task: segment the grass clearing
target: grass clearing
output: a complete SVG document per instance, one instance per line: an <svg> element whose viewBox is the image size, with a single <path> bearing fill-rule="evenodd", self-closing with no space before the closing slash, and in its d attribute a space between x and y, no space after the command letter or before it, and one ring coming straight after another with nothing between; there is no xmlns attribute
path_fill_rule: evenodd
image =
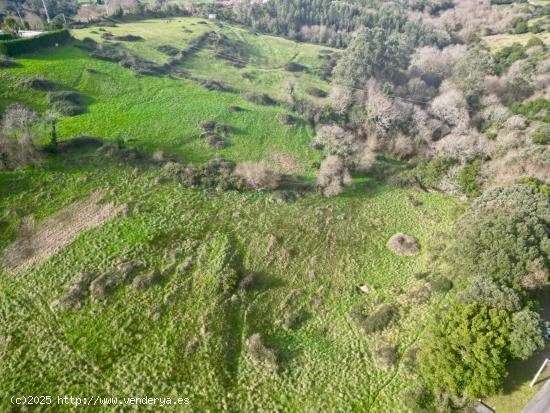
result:
<svg viewBox="0 0 550 413"><path fill-rule="evenodd" d="M452 197L387 186L367 177L355 177L355 186L329 200L312 191L292 202L278 203L270 193L218 192L183 188L165 177L158 166L117 162L90 149L79 149L68 155L50 155L40 167L0 174L0 257L20 235L21 223L31 215L38 231L48 227L51 217L100 191L105 205L124 206L128 212L83 232L44 261L15 273L5 268L0 275L0 393L5 394L93 394L116 397L134 395L191 398L181 411L368 411L373 412L406 411L402 398L414 376L400 361L422 334L426 322L442 303L445 295L436 292L414 274L435 270L453 224L463 207ZM149 152L161 151L198 164L219 155L235 160L265 160L309 180L321 155L309 147L314 132L300 120L289 126L276 120L282 107L256 105L243 100L238 92L207 91L192 80L137 75L117 64L93 59L83 50L72 45L16 59L20 67L0 70L0 110L17 101L44 113L50 108L46 93L16 86L23 79L41 75L84 97L85 113L58 120L60 141L88 134L112 141L122 139ZM182 65L196 77L212 77L237 86L241 71L258 73L249 85L276 96L285 79L296 76L302 87L327 87L315 74L319 46L298 44L268 36L258 36L224 25L226 37L240 37L248 46L248 64L241 70L211 59L208 49L194 55ZM145 40L124 45L153 60L163 58L154 51L160 43L179 47L180 20L197 36L202 29L191 19L164 21L121 24L112 31L113 35L140 34ZM367 316L382 305L396 305L390 324L368 335L352 316L358 306ZM230 126L225 149L210 148L200 136L200 120L210 120ZM421 249L416 257L397 257L386 246L390 236L400 232L416 237ZM392 365L376 368L374 351L391 345ZM122 263L139 263L139 270L130 277L120 273ZM52 309L53 303L77 297L74 309ZM292 60L309 69L291 73L281 67ZM9 400L0 399L0 410L10 409ZM78 38L90 35L90 28L74 33ZM360 293L356 287L368 285L369 294ZM246 277L240 288L234 284L238 277ZM182 45L195 37L181 38Z"/></svg>
<svg viewBox="0 0 550 413"><path fill-rule="evenodd" d="M399 355L412 346L422 332L422 326L443 296L434 295L431 301L412 306L402 305L403 295L416 287L415 273L430 267L431 249L440 244L442 235L449 232L458 204L450 198L431 194L417 194L367 181L365 187L349 191L339 198L328 200L314 194L284 206L270 201L270 194L212 193L182 189L171 183L157 184L158 169L143 169L136 175L131 168L113 165L87 153L69 160L54 159L41 169L2 174L1 210L8 217L7 243L15 238L15 229L22 216L34 214L39 227L46 217L74 202L74 198L101 189L112 195L108 201L131 206L129 214L80 235L75 241L43 263L15 277L4 274L0 279L1 323L9 338L0 372L0 388L8 393L38 391L55 394L63 387L73 391L123 395L147 390L153 394L190 396L192 412L212 408L228 411L253 410L259 406L272 411L334 410L339 408L377 411L400 410L400 396L411 374L398 366L385 372L375 368L369 355L374 344L382 340L396 343ZM100 274L114 270L121 261L140 261L144 272L168 269L159 284L139 291L122 284L103 304L87 300L79 311L50 312L48 305L63 296L67 283L79 272L90 271ZM240 252L239 266L262 277L261 287L238 299L229 319L220 319L212 300L219 297L213 288L219 273L223 273L226 249ZM372 300L399 304L401 316L383 331L367 336L351 318L352 306ZM245 354L246 338L260 332L267 346L278 355L279 371L276 375L258 368ZM422 253L416 258L396 258L386 247L387 239L398 230L413 234L421 241ZM195 265L181 275L170 269L174 255L177 262L191 255ZM369 284L375 293L368 297L357 293L356 285ZM424 205L416 208L410 205L409 196L418 197ZM285 328L276 327L282 315L289 317ZM217 358L216 351L232 354L229 360ZM29 353L22 354L14 350L24 342ZM198 346L190 357L184 349Z"/></svg>

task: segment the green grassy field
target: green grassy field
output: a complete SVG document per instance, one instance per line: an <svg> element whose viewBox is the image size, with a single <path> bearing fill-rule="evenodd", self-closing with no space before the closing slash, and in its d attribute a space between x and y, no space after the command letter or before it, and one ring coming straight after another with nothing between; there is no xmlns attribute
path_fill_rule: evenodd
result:
<svg viewBox="0 0 550 413"><path fill-rule="evenodd" d="M187 189L163 178L158 165L118 163L84 148L68 155L50 155L40 167L0 173L0 254L17 238L24 217L33 216L38 229L47 226L50 218L75 202L97 191L103 201L126 206L127 213L85 232L43 262L26 269L4 269L0 277L0 393L9 395L189 397L190 403L172 411L285 412L405 412L406 391L417 380L403 359L423 334L426 323L444 301L445 295L432 291L418 274L437 270L453 224L463 207L452 197L387 186L368 177L355 177L355 186L329 200L312 191L292 203L277 204L269 193L219 192ZM16 86L28 76L43 75L87 97L85 114L59 119L61 139L90 134L109 140L124 138L150 152L160 149L189 161L202 162L219 154L236 161L267 159L273 150L292 156L304 167L303 177L310 178L321 155L309 147L314 132L306 125L284 126L274 120L280 106L259 106L244 102L238 93L206 91L192 80L136 75L116 64L92 59L81 49L69 46L17 59L22 67L0 70L0 108L19 101L44 113L49 107L45 94ZM131 281L120 284L103 302L86 297L79 310L52 310L51 303L63 296L69 282L82 270L104 275L129 259L141 264L139 275L158 270L159 279L147 288L135 289ZM289 75L279 67L293 58L314 70L317 48L262 35L248 45L256 51L244 70L258 72L257 85L272 81L265 89L275 92ZM365 334L352 318L353 307L363 304L371 311L388 302L399 306L395 320L381 332ZM206 118L229 124L234 130L225 149L210 149L199 137L198 121ZM147 39L133 50L154 59L155 42L170 43L170 35L161 41L164 25L193 27L191 18L173 22L143 22L151 31L137 30ZM277 357L277 370L255 364L246 350L246 338L258 332ZM238 71L217 63L210 65L206 50L184 65L195 74L217 73L224 81L237 83ZM405 232L418 238L422 252L415 258L395 257L385 245L395 232ZM234 270L242 274L254 273L259 281L254 289L221 294L219 284ZM388 344L397 345L397 361L388 371L375 366L372 356L376 348ZM297 75L299 82L323 82L310 72ZM248 39L253 36L237 28L224 27L225 32ZM8 398L0 398L0 411L12 411ZM373 292L361 295L356 287L367 283ZM183 271L176 268L189 256L193 264ZM53 404L42 411L72 411ZM243 112L228 112L228 105L243 106ZM142 406L139 411L158 411L158 407ZM121 25L115 29L126 35L130 30ZM75 36L88 36L91 28Z"/></svg>
<svg viewBox="0 0 550 413"><path fill-rule="evenodd" d="M5 332L0 380L3 393L84 394L116 395L141 394L155 396L178 395L191 398L191 411L219 410L234 411L403 411L400 398L413 378L406 368L399 365L386 372L373 367L369 354L379 343L397 343L400 357L422 334L424 323L441 299L436 294L427 304L404 305L407 293L423 284L412 276L431 267L429 250L438 248L454 217L456 203L450 198L385 187L368 180L365 186L328 201L314 194L289 205L271 203L269 195L232 193L212 194L181 189L172 183L156 184L157 170L144 169L135 174L131 168L114 166L93 157L82 156L75 159L48 163L40 170L1 174L1 210L13 217L8 228L14 228L19 218L33 213L38 221L96 189L106 192L113 201L130 204L130 214L86 233L43 264L15 276L6 273L0 279L1 324ZM80 311L51 312L48 305L61 296L67 283L79 270L105 272L124 260L140 260L147 270L168 266L167 251L178 251L182 258L191 254L197 263L184 274L167 273L159 284L140 292L125 284L104 303L86 302ZM233 319L216 324L214 283L227 246L241 253L241 264L245 271L261 274L263 287L238 299ZM366 301L400 304L400 319L382 333L366 336L350 318L353 305ZM254 333L261 333L280 358L280 371L275 374L252 365L244 350L244 339ZM388 238L398 230L413 234L422 242L423 252L418 258L396 258L384 247ZM301 314L305 320L287 330L277 327L277 320L286 314ZM198 351L191 358L184 349L195 336L201 338ZM367 298L356 292L356 286L367 283L376 291ZM238 349L227 363L219 361L215 353ZM211 331L201 336L202 322L212 319ZM282 305L289 294L298 294L286 308ZM424 203L416 208L410 204L409 195ZM9 241L14 239L15 229L6 232ZM269 248L271 236L277 237L277 244ZM161 311L160 319L151 319L155 311Z"/></svg>
<svg viewBox="0 0 550 413"><path fill-rule="evenodd" d="M550 45L550 33L546 32L535 34L531 33L519 34L502 34L498 35L486 36L483 39L492 50L496 51L501 49L512 45L518 43L522 45L526 45L529 40L533 37L539 38L544 42L546 46Z"/></svg>
<svg viewBox="0 0 550 413"><path fill-rule="evenodd" d="M106 30L114 35L139 35L146 41L130 42L122 42L118 45L144 59L165 63L169 57L157 50L159 46L168 45L181 49L204 32L211 31L226 35L230 41L238 44L243 56L224 55L229 61L246 64L244 68L235 68L221 59L215 59L211 48L203 48L186 60L182 67L199 78L222 80L240 91L259 90L268 93L275 98L283 100L288 98L282 89L285 81L294 79L298 86L298 91L302 93L307 86L315 86L328 91L329 83L320 79L316 74L322 61L320 54L338 51L329 47L295 42L277 37L252 33L244 29L223 23L216 23L196 18L176 18L164 20L147 20L121 24L116 27L107 27ZM100 42L102 33L96 27L73 31L76 38L81 39L88 37ZM282 66L289 62L300 63L309 70L303 72L288 72Z"/></svg>

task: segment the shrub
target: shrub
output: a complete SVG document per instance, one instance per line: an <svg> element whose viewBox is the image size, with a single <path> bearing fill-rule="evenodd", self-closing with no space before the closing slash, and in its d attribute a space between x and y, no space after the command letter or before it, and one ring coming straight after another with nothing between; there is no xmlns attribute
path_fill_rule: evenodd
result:
<svg viewBox="0 0 550 413"><path fill-rule="evenodd" d="M531 357L535 352L544 348L544 336L545 330L539 314L528 310L523 310L512 315L512 324L510 336L510 350L513 357L525 360Z"/></svg>
<svg viewBox="0 0 550 413"><path fill-rule="evenodd" d="M281 124L288 125L294 124L294 118L290 115L285 113L279 112L276 116L277 119Z"/></svg>
<svg viewBox="0 0 550 413"><path fill-rule="evenodd" d="M235 90L224 82L220 81L204 79L198 79L198 83L206 89L212 91L220 91L231 92Z"/></svg>
<svg viewBox="0 0 550 413"><path fill-rule="evenodd" d="M46 32L37 36L29 38L23 38L5 41L0 41L0 55L15 56L26 53L34 52L43 49L63 44L71 40L72 38L68 30L65 29L56 31Z"/></svg>
<svg viewBox="0 0 550 413"><path fill-rule="evenodd" d="M426 188L437 188L441 180L447 172L455 163L457 162L451 159L442 157L436 157L429 160L423 160L419 162L413 170L406 173L405 177L411 177L422 186Z"/></svg>
<svg viewBox="0 0 550 413"><path fill-rule="evenodd" d="M541 128L534 133L532 139L533 143L540 145L546 145L550 144L550 128Z"/></svg>
<svg viewBox="0 0 550 413"><path fill-rule="evenodd" d="M402 256L414 256L418 254L420 250L419 244L416 238L402 233L397 233L391 237L388 241L387 246L391 251L397 255Z"/></svg>
<svg viewBox="0 0 550 413"><path fill-rule="evenodd" d="M20 67L20 64L12 60L0 56L0 68L7 68Z"/></svg>
<svg viewBox="0 0 550 413"><path fill-rule="evenodd" d="M24 80L19 83L20 86L26 87L37 90L46 91L51 91L57 88L58 84L45 78L41 77L31 77Z"/></svg>
<svg viewBox="0 0 550 413"><path fill-rule="evenodd" d="M454 236L455 240L451 256L455 275L462 277L482 276L490 278L500 285L504 285L516 289L521 288L521 284L526 275L533 274L533 263L542 260L540 265L542 268L550 266L550 206L547 196L530 186L519 185L510 188L490 190L473 202L458 224Z"/></svg>
<svg viewBox="0 0 550 413"><path fill-rule="evenodd" d="M316 180L318 186L322 188L324 197L331 197L337 195L342 192L342 185L349 186L352 182L349 171L340 157L335 155L328 155L321 163L319 171L318 170Z"/></svg>
<svg viewBox="0 0 550 413"><path fill-rule="evenodd" d="M478 159L471 163L463 166L459 173L458 178L458 183L461 187L465 194L470 197L475 197L480 195L481 191L481 187L478 180L480 170L481 166L481 161Z"/></svg>
<svg viewBox="0 0 550 413"><path fill-rule="evenodd" d="M392 321L396 317L397 313L397 307L392 304L384 304L376 310L373 313L366 317L364 315L358 314L355 315L358 322L363 330L368 334L378 332L384 330Z"/></svg>
<svg viewBox="0 0 550 413"><path fill-rule="evenodd" d="M537 47L545 47L545 46L544 42L538 37L534 36L532 37L530 37L526 45L526 48Z"/></svg>
<svg viewBox="0 0 550 413"><path fill-rule="evenodd" d="M313 96L318 97L326 97L328 93L323 90L316 87L307 87L305 90L306 93Z"/></svg>
<svg viewBox="0 0 550 413"><path fill-rule="evenodd" d="M209 146L217 148L224 148L226 145L226 141L222 138L216 135L215 135L210 134L205 137L205 140Z"/></svg>
<svg viewBox="0 0 550 413"><path fill-rule="evenodd" d="M424 380L437 391L444 391L459 397L466 396L472 398L494 394L500 389L503 379L506 374L506 365L508 358L508 341L510 321L508 313L503 310L493 309L475 304L464 306L455 304L433 323L427 338L419 353L419 370Z"/></svg>
<svg viewBox="0 0 550 413"><path fill-rule="evenodd" d="M512 289L503 285L501 286L491 279L483 276L478 276L472 280L465 290L461 292L459 297L461 302L465 304L479 304L488 307L502 309L512 313L519 310L521 306L521 300L517 293Z"/></svg>
<svg viewBox="0 0 550 413"><path fill-rule="evenodd" d="M125 280L125 276L114 271L110 271L103 274L92 281L90 285L90 291L91 297L98 301L103 301L107 299L112 292L122 284Z"/></svg>
<svg viewBox="0 0 550 413"><path fill-rule="evenodd" d="M380 369L384 370L388 370L394 366L397 360L397 346L389 344L378 347L374 350L373 355L375 365Z"/></svg>
<svg viewBox="0 0 550 413"><path fill-rule="evenodd" d="M437 276L430 280L430 284L433 290L437 292L442 293L447 292L452 289L453 285L452 281L447 278L443 276Z"/></svg>
<svg viewBox="0 0 550 413"><path fill-rule="evenodd" d="M487 132L485 135L487 139L493 141L497 139L497 133L493 132Z"/></svg>
<svg viewBox="0 0 550 413"><path fill-rule="evenodd" d="M234 175L241 179L245 187L258 191L273 190L279 186L280 182L280 175L266 166L263 162L255 162L247 161L237 165L234 172Z"/></svg>
<svg viewBox="0 0 550 413"><path fill-rule="evenodd" d="M277 102L268 95L264 93L254 92L246 92L242 94L243 99L252 103L254 103L260 105L272 105L276 103Z"/></svg>
<svg viewBox="0 0 550 413"><path fill-rule="evenodd" d="M202 129L206 131L213 130L216 125L216 123L215 121L207 120L201 120L199 123L199 125Z"/></svg>
<svg viewBox="0 0 550 413"><path fill-rule="evenodd" d="M252 335L248 338L247 343L248 354L253 363L260 366L266 367L272 371L276 371L278 367L277 362L277 357L274 351L266 346L263 341L262 336L257 333Z"/></svg>
<svg viewBox="0 0 550 413"><path fill-rule="evenodd" d="M170 177L188 187L216 188L220 190L238 189L239 183L233 174L236 165L231 161L221 158L217 158L211 160L200 166L186 165L175 162L167 162L163 167L163 172Z"/></svg>
<svg viewBox="0 0 550 413"><path fill-rule="evenodd" d="M97 275L92 272L81 272L71 279L67 285L65 294L59 299L52 302L51 307L53 308L70 309L75 310L81 308L83 301L89 296L89 287L91 283Z"/></svg>
<svg viewBox="0 0 550 413"><path fill-rule="evenodd" d="M138 276L133 279L132 285L135 290L148 288L156 283L160 280L160 274L157 270L153 270L146 274Z"/></svg>
<svg viewBox="0 0 550 413"><path fill-rule="evenodd" d="M518 43L516 43L511 46L505 47L497 52L494 56L495 58L495 71L499 74L501 74L515 62L519 60L527 58L526 48Z"/></svg>
<svg viewBox="0 0 550 413"><path fill-rule="evenodd" d="M304 71L308 69L304 66L295 62L289 62L284 65L283 68L288 71L293 72Z"/></svg>
<svg viewBox="0 0 550 413"><path fill-rule="evenodd" d="M72 116L84 113L84 109L81 105L83 104L83 99L78 93L74 92L66 91L60 92L49 92L48 97L49 102L53 104L54 111L61 115L68 116Z"/></svg>
<svg viewBox="0 0 550 413"><path fill-rule="evenodd" d="M78 93L70 91L62 91L58 92L52 92L48 93L48 102L53 103L59 101L68 101L79 105L83 103L83 98Z"/></svg>
<svg viewBox="0 0 550 413"><path fill-rule="evenodd" d="M539 192L544 194L550 197L550 185L547 185L542 181L536 178L532 177L528 177L520 180L517 182L523 185L527 185L536 188Z"/></svg>

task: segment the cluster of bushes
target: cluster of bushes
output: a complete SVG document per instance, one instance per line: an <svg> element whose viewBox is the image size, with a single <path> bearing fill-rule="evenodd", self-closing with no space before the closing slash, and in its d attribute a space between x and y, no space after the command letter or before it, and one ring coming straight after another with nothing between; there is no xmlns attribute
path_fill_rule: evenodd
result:
<svg viewBox="0 0 550 413"><path fill-rule="evenodd" d="M233 88L222 81L213 80L207 79L203 79L192 77L191 79L196 81L207 90L211 90L227 92L233 92L235 88Z"/></svg>
<svg viewBox="0 0 550 413"><path fill-rule="evenodd" d="M129 34L130 35L122 35L118 36L113 34L109 32L104 32L101 37L106 40L120 41L135 42L144 40L143 37Z"/></svg>
<svg viewBox="0 0 550 413"><path fill-rule="evenodd" d="M158 51L167 55L173 57L177 55L181 52L180 49L174 47L170 45L162 45L158 47L157 48Z"/></svg>
<svg viewBox="0 0 550 413"><path fill-rule="evenodd" d="M155 75L164 74L166 71L166 67L158 64L141 59L122 49L113 45L105 44L99 44L92 39L84 39L81 46L82 47L89 51L90 56L95 58L112 62L117 62L120 66L131 69L136 73L142 75Z"/></svg>
<svg viewBox="0 0 550 413"><path fill-rule="evenodd" d="M310 95L312 96L319 97L326 97L328 93L323 90L316 87L313 87L309 86L311 87L306 87L305 92Z"/></svg>
<svg viewBox="0 0 550 413"><path fill-rule="evenodd" d="M227 125L220 123L205 120L200 122L199 125L203 131L200 136L205 139L209 146L217 148L221 148L225 147L228 143L223 139L232 132L232 129Z"/></svg>
<svg viewBox="0 0 550 413"><path fill-rule="evenodd" d="M49 80L43 77L38 77L34 76L36 77L31 77L24 80L19 83L19 86L30 88L35 90L46 91L50 91L54 90L59 86L56 82Z"/></svg>
<svg viewBox="0 0 550 413"><path fill-rule="evenodd" d="M234 189L239 189L239 180L232 174L236 163L222 158L218 158L209 161L200 166L186 165L176 162L167 162L163 167L164 173L186 187L197 188L201 187L206 188L213 188L224 191Z"/></svg>
<svg viewBox="0 0 550 413"><path fill-rule="evenodd" d="M0 133L0 171L12 170L40 163L41 155L37 147L33 144L34 132L35 127L39 120L37 114L33 111L19 104L15 104L7 108L2 115Z"/></svg>
<svg viewBox="0 0 550 413"><path fill-rule="evenodd" d="M268 95L264 93L258 92L246 92L242 94L243 99L244 99L249 102L260 105L272 105L276 104L276 101Z"/></svg>
<svg viewBox="0 0 550 413"><path fill-rule="evenodd" d="M504 73L513 63L519 60L524 59L528 56L526 52L529 45L526 47L518 43L513 44L513 45L505 47L498 51L494 54L495 64L495 72L500 75Z"/></svg>
<svg viewBox="0 0 550 413"><path fill-rule="evenodd" d="M452 300L448 308L438 316L419 354L419 366L421 375L428 387L438 394L446 394L452 397L443 398L449 403L452 398L472 398L494 394L499 391L510 359L526 359L544 346L544 331L534 294L548 285L550 274L550 206L547 195L528 185L521 185L505 189L494 189L484 194L473 203L461 220L455 234L455 240L450 259L452 270L459 280L469 280L459 295Z"/></svg>
<svg viewBox="0 0 550 413"><path fill-rule="evenodd" d="M283 67L284 69L290 72L297 72L306 71L307 69L306 67L298 63L294 62L290 62L283 65Z"/></svg>
<svg viewBox="0 0 550 413"><path fill-rule="evenodd" d="M452 166L456 164L455 160L443 157L434 157L430 159L414 159L409 163L414 167L401 173L400 178L404 183L417 184L424 189L438 189L441 180Z"/></svg>
<svg viewBox="0 0 550 413"><path fill-rule="evenodd" d="M369 306L363 304L353 308L352 315L359 326L365 333L369 334L382 331L398 316L398 308L393 304L383 304L371 313L369 313Z"/></svg>
<svg viewBox="0 0 550 413"><path fill-rule="evenodd" d="M0 41L0 55L12 56L16 56L21 54L34 52L40 50L64 44L70 41L72 38L68 30L64 29L62 30L47 32L31 38L23 38L12 40Z"/></svg>
<svg viewBox="0 0 550 413"><path fill-rule="evenodd" d="M177 162L167 162L163 167L163 172L185 186L193 188L214 188L221 191L232 190L270 191L279 187L281 180L280 175L261 162L253 162L247 161L237 165L233 162L222 158L216 158L205 163L199 166L189 164L185 165Z"/></svg>
<svg viewBox="0 0 550 413"><path fill-rule="evenodd" d="M84 113L84 100L81 95L75 92L69 91L61 91L57 92L52 92L48 93L48 101L52 104L54 112L63 116L73 116Z"/></svg>
<svg viewBox="0 0 550 413"><path fill-rule="evenodd" d="M14 35L10 33L1 33L0 36L0 41L5 41L17 39L18 38Z"/></svg>
<svg viewBox="0 0 550 413"><path fill-rule="evenodd" d="M239 40L230 40L227 36L221 33L216 36L212 36L210 42L213 49L215 57L224 60L226 64L239 68L245 67L248 58L245 45Z"/></svg>

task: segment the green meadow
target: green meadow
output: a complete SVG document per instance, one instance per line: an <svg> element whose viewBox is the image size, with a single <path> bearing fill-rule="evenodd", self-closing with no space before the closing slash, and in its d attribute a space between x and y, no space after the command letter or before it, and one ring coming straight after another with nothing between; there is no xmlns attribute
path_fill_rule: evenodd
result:
<svg viewBox="0 0 550 413"><path fill-rule="evenodd" d="M311 190L291 202L277 202L272 194L183 188L170 179L155 164L118 162L91 149L80 148L65 154L50 154L37 166L0 174L0 254L19 238L23 221L32 215L36 231L62 221L67 207L94 194L100 194L99 204L124 206L125 212L85 232L44 260L28 267L0 270L0 394L117 397L189 397L190 404L176 407L171 411L280 412L407 412L407 392L417 380L407 364L429 318L444 304L445 295L430 287L430 279L437 275L452 226L463 207L452 197L395 187L366 176L355 176L353 186L330 200ZM233 92L207 91L190 77L139 76L115 63L93 59L75 43L16 59L20 67L0 70L0 110L17 101L45 114L50 108L46 93L18 86L20 81L36 75L58 82L61 89L75 91L85 97L85 114L58 119L60 141L80 136L92 136L137 147L150 154L157 151L197 165L220 155L233 161L264 160L273 164L273 152L290 157L304 169L297 178L311 181L321 154L309 146L315 133L305 122L285 126L276 120L278 112L290 113L280 105L262 106L244 101L239 92L258 89L284 101L283 82L294 77L301 92L309 85L329 90L327 82L318 77L321 47L251 33L237 27L198 24L198 18L123 23L108 30L115 35L138 34L145 39L121 46L145 59L161 63L167 60L156 47L167 44L180 49L206 30L222 30L225 35L246 45L246 64L241 69L228 65L205 48L189 56L181 68L195 77L221 80L237 89ZM51 304L62 297L78 273L116 274L123 262L139 263L138 275L155 274L154 282L141 287L132 279L116 284L102 300L83 295L78 309L55 309ZM384 304L394 304L397 312L387 328L367 335L352 316L357 307L371 313ZM200 136L200 120L212 120L231 126L227 148L210 148ZM417 257L397 257L385 247L389 238L400 231L417 237L422 249ZM276 358L276 366L259 363L247 349L248 337L258 333ZM378 367L373 356L378 347L396 345L396 363L388 369ZM254 280L253 285L227 291L224 282L235 274ZM73 31L76 39L91 37L103 42L96 27ZM282 66L293 60L309 70L290 74ZM72 411L72 407L51 405L40 411ZM0 398L0 411L15 411L6 398ZM138 411L158 411L158 406L142 406ZM38 143L47 143L47 129L43 130ZM358 291L360 285L369 285L368 295ZM244 110L232 113L228 106L239 106ZM120 411L115 406L104 406L104 411Z"/></svg>

